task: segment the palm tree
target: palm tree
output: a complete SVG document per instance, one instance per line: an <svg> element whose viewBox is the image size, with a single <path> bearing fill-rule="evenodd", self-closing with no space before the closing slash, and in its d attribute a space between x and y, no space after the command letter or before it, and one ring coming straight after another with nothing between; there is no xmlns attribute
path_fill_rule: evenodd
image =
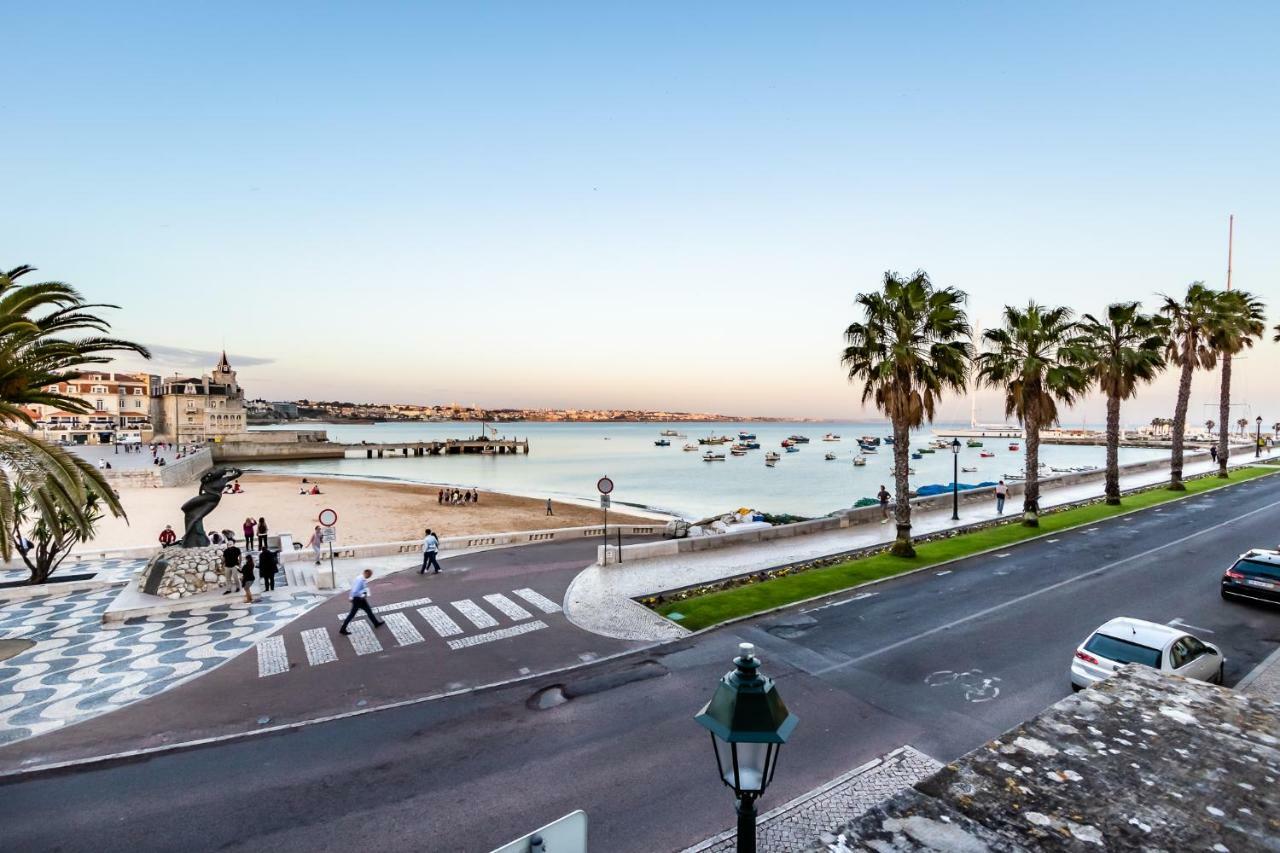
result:
<svg viewBox="0 0 1280 853"><path fill-rule="evenodd" d="M1219 295L1219 308L1222 314L1222 320L1215 329L1211 337L1210 344L1221 358L1221 375L1219 409L1219 417L1224 426L1228 423L1229 414L1233 356L1252 346L1254 338L1261 338L1266 332L1264 307L1262 302L1246 291L1225 291ZM1229 444L1226 428L1219 435L1218 476L1226 479L1229 451ZM1247 420L1242 419L1237 422L1242 434L1247 426Z"/></svg>
<svg viewBox="0 0 1280 853"><path fill-rule="evenodd" d="M1238 429L1240 435L1243 436L1245 435L1248 424L1247 418L1241 418L1236 421Z"/></svg>
<svg viewBox="0 0 1280 853"><path fill-rule="evenodd" d="M125 511L101 474L83 459L16 427L21 424L34 429L34 420L27 406L44 403L72 413L89 413L89 404L57 392L58 385L81 377L84 366L111 362L111 353L129 351L150 357L144 346L107 336L111 325L94 311L117 306L87 303L73 287L61 282L22 283L18 280L35 270L30 266L20 266L0 274L0 531L0 556L10 560L18 520L13 497L16 488L57 537L69 526L84 537L91 535L97 505L120 517Z"/></svg>
<svg viewBox="0 0 1280 853"><path fill-rule="evenodd" d="M1160 312L1170 323L1166 359L1180 366L1179 386L1175 407L1171 451L1171 468L1169 489L1178 491L1185 490L1182 478L1184 459L1184 439L1193 373L1197 369L1212 369L1216 363L1216 354L1210 340L1219 319L1218 292L1204 286L1203 282L1192 282L1182 302L1166 296Z"/></svg>
<svg viewBox="0 0 1280 853"><path fill-rule="evenodd" d="M1070 404L1088 387L1089 379L1084 370L1065 357L1075 333L1071 309L1064 307L1045 308L1031 301L1025 310L1005 306L1002 328L988 330L983 334L984 343L992 349L977 356L979 382L1004 389L1006 396L1006 416L1015 415L1024 426L1026 435L1023 525L1038 527L1039 467L1040 429L1058 421L1058 403Z"/></svg>
<svg viewBox="0 0 1280 853"><path fill-rule="evenodd" d="M1205 427L1207 432L1211 437L1215 426L1215 422L1211 419L1205 421Z"/></svg>
<svg viewBox="0 0 1280 853"><path fill-rule="evenodd" d="M1136 396L1141 384L1151 382L1164 367L1165 331L1167 325L1163 319L1141 313L1138 301L1108 305L1105 317L1100 319L1090 314L1083 315L1077 329L1078 335L1069 348L1069 356L1085 370L1087 375L1106 396L1106 472L1105 487L1106 503L1120 505L1118 453L1121 401Z"/></svg>
<svg viewBox="0 0 1280 853"><path fill-rule="evenodd" d="M972 357L971 330L963 307L967 294L954 288L935 288L924 271L918 271L908 278L886 271L881 290L857 295L855 302L862 310L864 318L845 329L846 345L841 358L851 382L862 382L862 402L872 401L892 421L897 532L892 554L913 558L910 517L911 513L908 477L911 430L934 417L936 402L947 389L963 394Z"/></svg>

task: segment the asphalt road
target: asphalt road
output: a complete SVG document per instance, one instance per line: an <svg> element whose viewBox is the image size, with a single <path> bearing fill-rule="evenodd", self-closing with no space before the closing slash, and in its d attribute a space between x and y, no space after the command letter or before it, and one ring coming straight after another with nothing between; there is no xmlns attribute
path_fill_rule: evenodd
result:
<svg viewBox="0 0 1280 853"><path fill-rule="evenodd" d="M732 818L730 797L716 782L707 737L691 720L742 639L753 641L801 724L782 754L777 777L762 806L767 809L905 742L944 762L963 754L1069 693L1067 670L1074 645L1105 619L1124 614L1165 622L1177 619L1224 648L1230 685L1280 644L1280 612L1220 600L1216 582L1225 564L1248 546L1274 545L1280 506L1278 476L877 585L862 597L848 593L621 661L577 672L564 683L569 701L539 710L537 690L550 682L458 697L311 727L295 733L168 755L148 761L10 784L0 789L0 848L7 850L310 850L363 844L384 850L483 851L577 807L590 815L593 851L676 850L728 826Z"/></svg>

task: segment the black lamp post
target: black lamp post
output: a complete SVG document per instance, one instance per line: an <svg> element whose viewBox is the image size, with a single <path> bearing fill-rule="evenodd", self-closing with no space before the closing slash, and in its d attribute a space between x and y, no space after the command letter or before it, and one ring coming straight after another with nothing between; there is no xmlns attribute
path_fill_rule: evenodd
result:
<svg viewBox="0 0 1280 853"><path fill-rule="evenodd" d="M953 510L952 521L959 521L958 510L958 457L961 446L960 440L956 436L951 444L951 448L953 453Z"/></svg>
<svg viewBox="0 0 1280 853"><path fill-rule="evenodd" d="M1262 446L1261 439L1261 428L1263 420L1261 416L1257 416L1256 421L1257 430L1255 440L1255 458L1260 458L1261 446Z"/></svg>
<svg viewBox="0 0 1280 853"><path fill-rule="evenodd" d="M756 799L762 796L774 773L781 744L785 742L797 724L798 718L788 711L771 679L759 673L759 663L751 643L740 643L738 656L734 661L736 668L722 678L712 698L694 720L710 731L720 779L734 791L737 802L737 850L741 853L756 853Z"/></svg>

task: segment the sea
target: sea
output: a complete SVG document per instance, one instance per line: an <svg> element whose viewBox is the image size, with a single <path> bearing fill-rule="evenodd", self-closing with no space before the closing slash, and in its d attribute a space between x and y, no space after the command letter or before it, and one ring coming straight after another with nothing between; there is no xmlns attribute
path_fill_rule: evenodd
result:
<svg viewBox="0 0 1280 853"><path fill-rule="evenodd" d="M858 499L874 497L883 483L892 491L892 447L883 443L862 468L853 465L859 435L886 437L891 431L885 422L806 423L706 422L676 424L620 422L598 423L515 422L497 425L495 437L529 439L530 454L363 458L254 463L253 470L285 474L337 476L416 483L437 483L597 505L596 483L606 475L614 482L613 506L646 508L694 520L746 508L772 513L816 517L853 505ZM479 436L481 425L475 422L390 422L371 424L324 423L278 427L324 429L332 440L348 443L464 439ZM1009 451L1010 440L984 439L984 450L995 452L994 458L980 458L978 448L961 448L958 465L977 469L960 475L960 484L991 482L1023 469L1023 450ZM702 451L684 452L682 446L709 435L737 437L740 431L756 434L761 447L739 458L729 454L729 443L714 448L727 456L725 462L703 462ZM1047 445L1041 447L1041 460L1053 467L1103 466L1104 447ZM941 450L912 462L911 487L952 483L952 453ZM1168 456L1167 451L1143 448L1120 448L1121 464ZM913 433L913 449L934 439L932 429L967 426L939 424ZM780 444L791 435L806 435L811 441L795 453L785 453ZM676 429L683 435L669 438L671 446L654 446L663 429ZM775 467L767 467L763 455L772 449L783 455ZM823 441L828 433L841 436L839 441ZM828 451L837 455L833 462L823 458Z"/></svg>

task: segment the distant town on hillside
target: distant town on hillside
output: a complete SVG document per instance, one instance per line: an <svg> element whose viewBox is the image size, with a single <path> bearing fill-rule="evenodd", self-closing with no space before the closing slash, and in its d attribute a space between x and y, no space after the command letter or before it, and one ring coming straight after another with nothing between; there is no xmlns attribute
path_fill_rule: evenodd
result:
<svg viewBox="0 0 1280 853"><path fill-rule="evenodd" d="M303 400L281 402L259 399L246 401L248 424L262 425L300 421L352 422L419 421L439 422L460 421L512 422L517 421L562 422L689 422L712 421L787 422L803 419L763 417L746 417L707 412L653 411L633 409L616 409L490 408L454 403L436 405L363 403L336 401Z"/></svg>

